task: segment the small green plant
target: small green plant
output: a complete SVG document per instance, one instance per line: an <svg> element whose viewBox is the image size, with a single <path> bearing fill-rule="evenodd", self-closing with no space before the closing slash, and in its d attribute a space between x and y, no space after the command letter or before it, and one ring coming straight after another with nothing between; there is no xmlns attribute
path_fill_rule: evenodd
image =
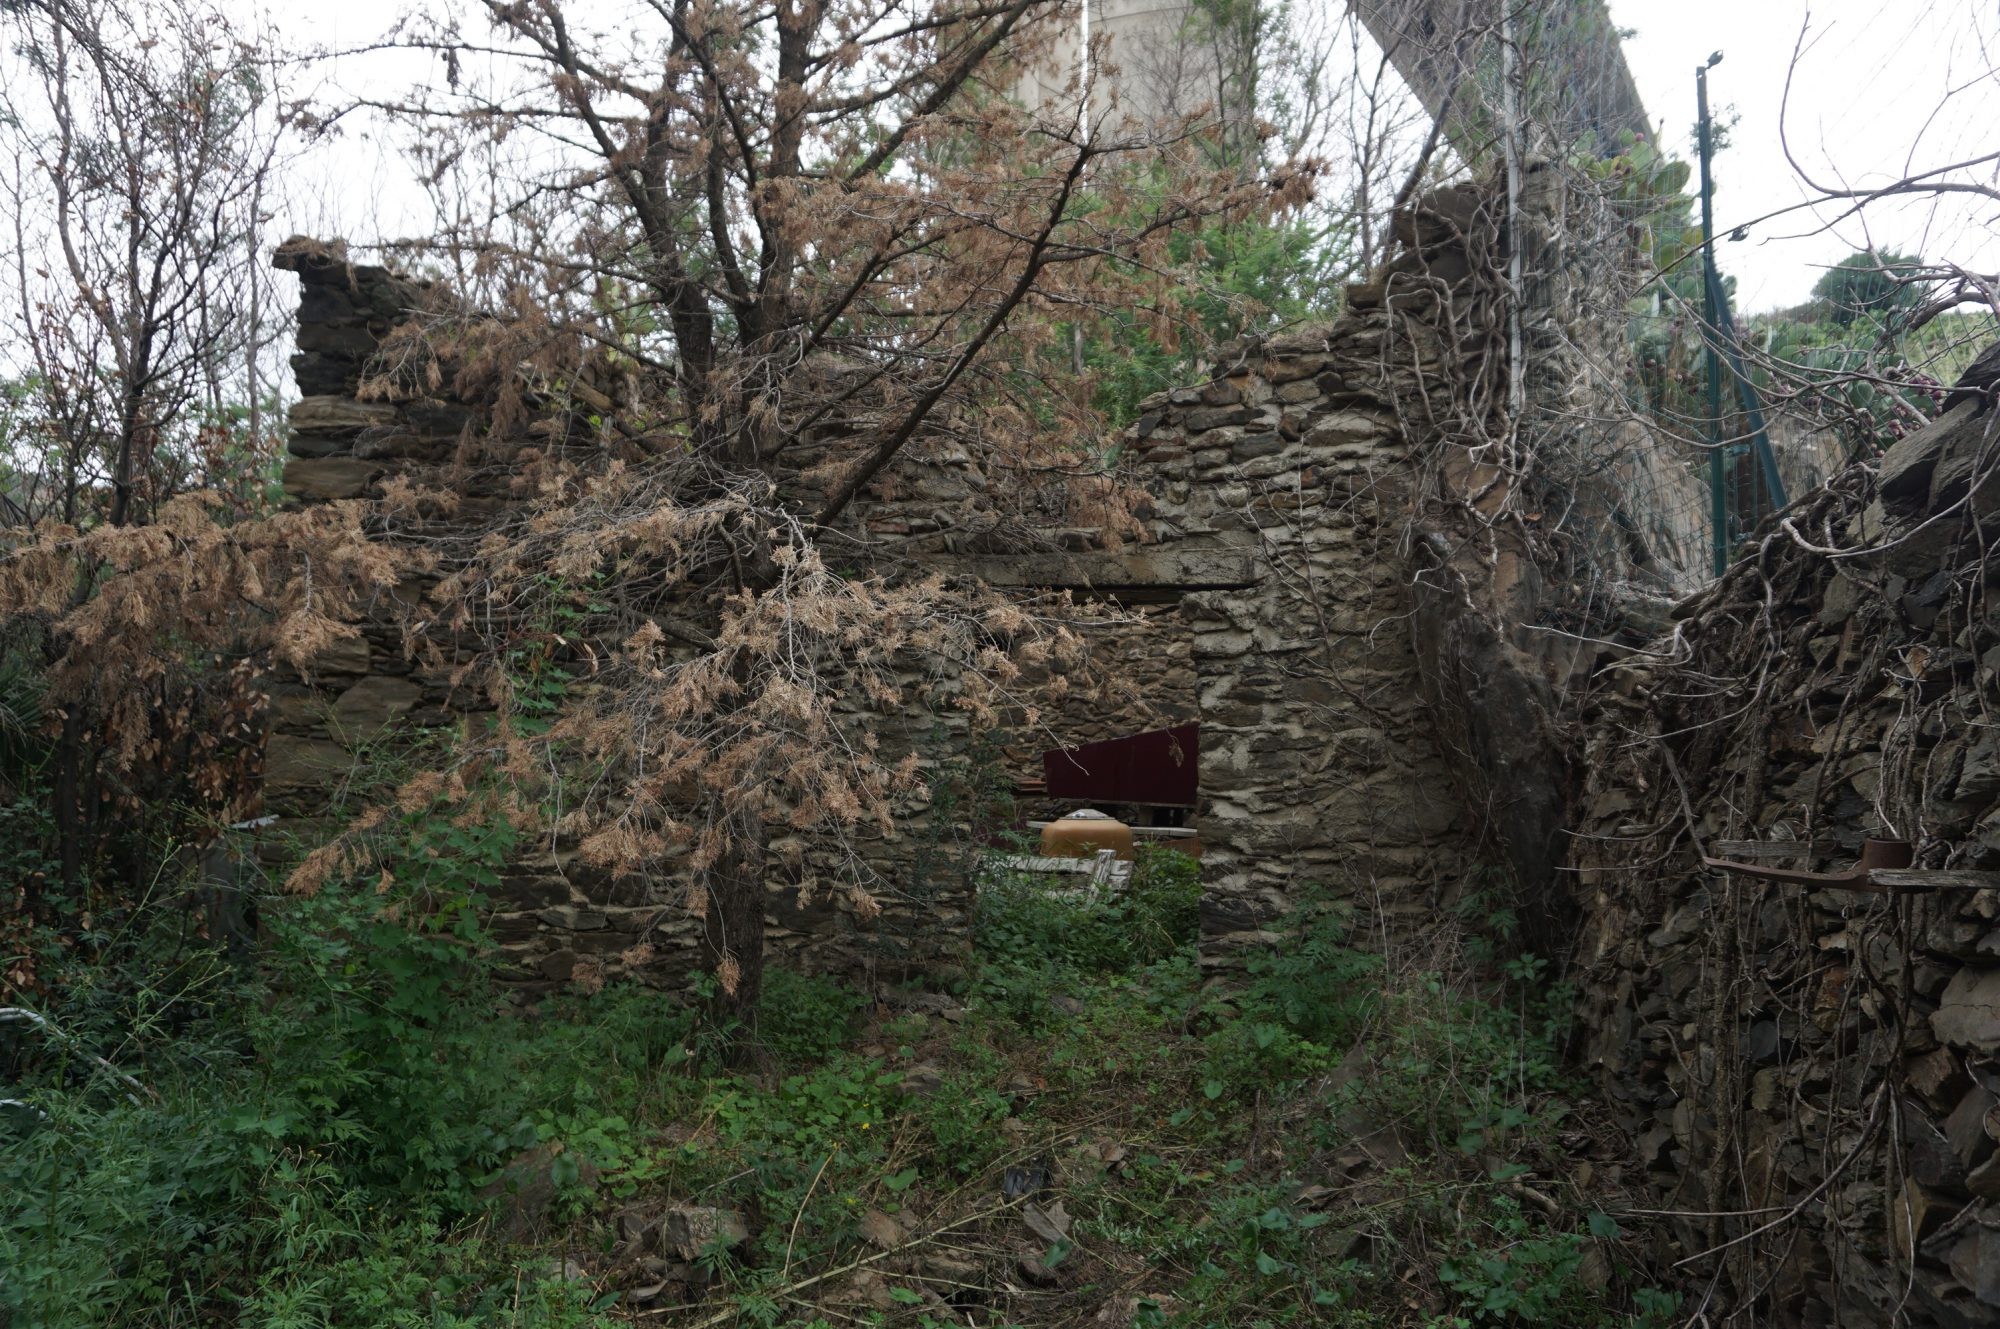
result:
<svg viewBox="0 0 2000 1329"><path fill-rule="evenodd" d="M1263 1012L1298 1035L1331 1048L1349 1039L1372 1011L1382 979L1380 958L1349 945L1347 920L1341 910L1318 901L1306 901L1283 923L1286 940L1272 951L1253 953L1246 962L1249 979L1238 1007L1251 1019Z"/></svg>
<svg viewBox="0 0 2000 1329"><path fill-rule="evenodd" d="M1139 967L1158 963L1184 951L1199 937L1201 885L1199 861L1183 852L1161 845L1141 844L1136 851L1133 873L1120 900L1116 901L1116 912L1128 930L1131 963Z"/></svg>
<svg viewBox="0 0 2000 1329"><path fill-rule="evenodd" d="M1482 1205L1479 1224L1467 1226L1466 1236L1476 1230L1480 1240L1460 1240L1459 1251L1439 1263L1440 1282L1459 1298L1455 1313L1460 1324L1485 1325L1617 1326L1621 1329L1647 1329L1672 1323L1679 1299L1656 1288L1640 1287L1633 1294L1633 1316L1618 1315L1606 1303L1603 1286L1607 1269L1603 1244L1621 1235L1617 1223L1602 1212L1585 1215L1583 1231L1566 1230L1526 1214L1511 1195L1496 1192ZM1590 1270L1594 1258L1598 1272L1593 1278Z"/></svg>
<svg viewBox="0 0 2000 1329"><path fill-rule="evenodd" d="M1199 864L1180 852L1147 846L1140 851L1125 888L1095 898L1079 892L1064 879L1045 878L1034 874L1002 873L987 881L980 893L974 936L988 965L1010 963L1050 965L1083 974L1126 973L1165 958L1192 944L1198 930Z"/></svg>
<svg viewBox="0 0 2000 1329"><path fill-rule="evenodd" d="M1060 881L1032 874L1001 873L982 883L973 935L980 958L977 983L980 998L1028 1028L1056 1024L1064 1013L1050 1001L1053 994L1107 975L1128 975L1190 950L1198 933L1199 865L1177 851L1147 847L1141 851L1124 889L1094 898Z"/></svg>
<svg viewBox="0 0 2000 1329"><path fill-rule="evenodd" d="M766 1049L786 1066L805 1066L825 1060L849 1040L856 1017L865 1003L859 993L835 978L810 976L774 966L767 970L755 1033Z"/></svg>
<svg viewBox="0 0 2000 1329"><path fill-rule="evenodd" d="M1007 1149L1007 1138L1001 1128L1011 1113L1011 1102L993 1086L997 1077L991 1070L958 1071L944 1077L936 1089L913 1105L912 1116L929 1135L930 1155L946 1171L959 1176L975 1176Z"/></svg>

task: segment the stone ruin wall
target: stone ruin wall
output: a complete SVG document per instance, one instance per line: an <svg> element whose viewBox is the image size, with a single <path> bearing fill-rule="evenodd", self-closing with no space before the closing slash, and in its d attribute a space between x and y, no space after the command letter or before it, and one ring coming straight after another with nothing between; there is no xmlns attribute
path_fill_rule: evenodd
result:
<svg viewBox="0 0 2000 1329"><path fill-rule="evenodd" d="M1195 591L1181 602L1182 625L1191 642L1203 743L1204 931L1211 959L1263 941L1288 907L1315 888L1402 934L1470 871L1472 841L1443 756L1433 738L1408 627L1408 579L1401 547L1409 505L1408 449L1381 381L1387 331L1383 318L1345 318L1328 330L1239 347L1236 363L1205 385L1178 390L1148 402L1132 433L1135 454L1159 501L1161 539L1183 556L1240 566L1244 586Z"/></svg>
<svg viewBox="0 0 2000 1329"><path fill-rule="evenodd" d="M287 502L303 504L378 496L391 477L452 487L458 512L423 529L426 535L463 534L515 506L509 458L523 446L549 447L554 430L537 425L515 440L482 438L476 451L463 446L491 404L451 398L449 384L408 400L365 400L360 382L391 332L429 299L429 289L378 266L349 264L324 247L303 243L281 249L277 262L302 280L294 374L302 396L294 406L283 484ZM380 752L402 752L424 732L480 723L490 707L450 685L447 668L427 668L407 657L395 604L386 604L311 662L304 677L279 668L268 681L270 730L264 761L264 806L280 819L259 850L273 864L338 828L328 805ZM543 845L510 864L494 897L488 923L518 985L530 992L558 985L587 968L596 975L677 983L693 963L697 934L671 883L613 878L584 868L568 848ZM944 963L969 926L959 841L969 827L931 828L927 807L913 805L899 822L896 842L864 835L860 851L887 882L881 917L864 926L839 891L801 888L814 878L831 881L840 864L807 852L793 867L773 869L767 942L808 968L856 973ZM1023 590L1057 584L1087 592L1095 564L1077 562L1092 542L1053 513L1036 551L1019 553L1020 540L981 501L991 482L961 449L928 448L883 478L896 497L856 503L842 552L895 570L964 568ZM1041 733L1016 734L1000 755L1012 777L1038 773L1041 748L1128 733L1193 717L1195 705L1188 641L1171 626L1176 608L1156 592L1083 629L1095 667L1121 684L1107 704L1079 696ZM921 751L937 763L964 755L963 722L953 715L914 714L869 721L887 751ZM421 574L395 589L398 601L416 604L435 579Z"/></svg>
<svg viewBox="0 0 2000 1329"><path fill-rule="evenodd" d="M1130 437L1138 474L1155 498L1157 546L1212 581L1182 598L1203 726L1205 963L1268 940L1275 919L1310 890L1350 904L1379 942L1414 941L1439 906L1486 885L1503 884L1547 933L1570 927L1560 831L1573 779L1562 729L1568 697L1590 662L1578 634L1625 633L1684 580L1672 547L1618 520L1629 480L1638 475L1671 485L1685 467L1625 409L1623 364L1595 324L1606 304L1589 290L1609 260L1570 241L1566 212L1595 205L1548 171L1523 205L1528 408L1511 426L1495 417L1507 299L1497 274L1505 248L1504 191L1497 180L1435 190L1396 216L1396 250L1332 325L1222 348L1212 380L1147 401Z"/></svg>
<svg viewBox="0 0 2000 1329"><path fill-rule="evenodd" d="M1874 479L1856 468L1788 514L1801 539L1823 547L1877 545L1868 557L1827 558L1774 529L1645 656L1612 667L1588 715L1588 774L1571 853L1583 925L1572 976L1581 987L1580 1049L1619 1128L1600 1162L1604 1184L1627 1205L1680 1216L1631 1220L1653 1265L1712 1288L1712 1322L1762 1326L1988 1326L2000 1321L2000 895L2000 613L1982 551L2000 531L1999 434L1965 407L1895 446ZM1908 839L1935 889L1893 896L1704 872L1698 854L1823 871L1854 864L1866 835Z"/></svg>
<svg viewBox="0 0 2000 1329"><path fill-rule="evenodd" d="M1255 942L1305 886L1318 886L1400 919L1420 916L1440 883L1463 878L1469 861L1447 775L1425 729L1408 634L1396 627L1404 578L1398 559L1401 437L1374 389L1385 333L1379 318L1255 347L1212 382L1155 400L1129 440L1157 507L1157 543L1117 550L1059 529L1042 551L1008 555L1004 542L968 537L962 499L979 488L950 457L899 478L896 502L856 505L866 538L918 566L964 568L1003 586L1062 587L1126 602L1129 621L1094 633L1093 650L1141 704L1076 708L1057 729L1072 744L1198 718L1203 726L1204 930L1225 943ZM302 503L373 494L384 478L442 464L477 405L434 398L393 404L356 398L362 367L418 289L380 268L294 259L303 287L287 498ZM384 615L312 663L311 678L273 682L265 803L304 838L323 832L326 794L386 730L459 723L470 703L405 658L399 629ZM585 959L614 976L639 940L651 942L663 973L693 951L692 924L646 889L582 875L565 852L540 852L507 872L490 922L530 981L561 982ZM883 949L828 892L799 909L797 882L774 880L769 941L814 968L864 969ZM906 900L890 899L879 929L891 935L963 933L966 900L913 881ZM923 809L913 809L901 844L878 844L880 868L895 880L927 842ZM467 486L490 503L506 502L504 466ZM1022 775L1045 741L1026 734L1008 745ZM923 743L933 721L917 716L884 743Z"/></svg>
<svg viewBox="0 0 2000 1329"><path fill-rule="evenodd" d="M1438 904L1467 886L1511 830L1507 808L1521 791L1569 779L1539 747L1496 776L1470 748L1463 717L1527 696L1532 744L1547 744L1547 692L1575 662L1489 642L1442 674L1424 654L1498 628L1500 609L1528 620L1561 608L1543 594L1545 549L1508 545L1517 585L1504 604L1460 592L1427 600L1446 500L1473 487L1496 492L1461 440L1444 434L1453 382L1467 373L1467 316L1491 318L1476 270L1494 248L1492 194L1467 187L1420 202L1399 224L1400 254L1333 325L1221 348L1211 380L1153 398L1126 439L1127 479L1151 495L1151 540L1121 545L1052 511L1040 531L1005 530L980 499L997 478L948 443L913 454L857 505L842 534L873 567L947 569L1028 593L1057 588L1126 607L1127 618L1094 631L1094 650L1129 685L1123 705L1069 707L1056 729L1071 744L1194 719L1201 723L1205 962L1219 965L1268 939L1279 916L1312 890L1349 903L1383 936L1417 935ZM356 398L361 369L419 288L381 270L301 254L281 258L303 281L289 496L299 503L364 495L391 475L435 475L480 404L428 397L393 404ZM362 740L384 728L449 724L467 703L403 658L400 637L386 617L274 692L267 801L309 834L328 783L345 778ZM641 939L653 950L646 977L669 983L690 963L695 923L673 905L678 889L590 878L563 851L542 851L508 871L492 922L530 985L558 984L582 966L614 976ZM770 942L808 967L861 971L945 962L968 921L963 880L938 882L926 809L919 807L865 854L893 885L878 926L864 929L834 892L800 908L800 878L832 867L812 860L771 880ZM473 523L508 501L506 451L487 445L483 467L459 481ZM921 715L881 729L885 747L936 744L935 719ZM1055 743L1023 734L1007 742L1014 775L1033 774L1032 754Z"/></svg>

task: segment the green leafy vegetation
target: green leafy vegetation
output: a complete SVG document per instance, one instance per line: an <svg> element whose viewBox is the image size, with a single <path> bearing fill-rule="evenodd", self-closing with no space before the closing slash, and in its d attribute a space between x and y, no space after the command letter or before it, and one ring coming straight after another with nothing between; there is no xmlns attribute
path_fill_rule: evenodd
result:
<svg viewBox="0 0 2000 1329"><path fill-rule="evenodd" d="M539 1278L540 1262L519 1263L477 1239L480 1182L520 1146L551 1138L618 1162L617 1113L636 1111L648 1080L678 1052L689 1023L645 992L613 993L536 1021L501 1015L480 958L470 892L434 871L424 886L377 895L369 884L330 888L310 899L266 901L269 941L256 972L209 952L110 994L87 974L55 989L73 996L50 1015L63 1039L30 1033L0 1045L18 1109L0 1138L0 1303L23 1324L547 1324L588 1323L589 1289ZM94 1048L132 1075L135 1087L84 1062Z"/></svg>
<svg viewBox="0 0 2000 1329"><path fill-rule="evenodd" d="M1880 318L1896 311L1912 308L1921 301L1923 260L1915 256L1870 250L1854 253L1827 270L1814 286L1812 294L1825 316L1837 324L1850 325L1864 318Z"/></svg>
<svg viewBox="0 0 2000 1329"><path fill-rule="evenodd" d="M54 917L5 938L35 982L0 1030L0 1314L25 1325L587 1326L683 1304L722 1325L1119 1323L1187 1327L1255 1324L1648 1325L1671 1307L1621 1269L1617 1225L1563 1189L1567 1086L1557 1057L1569 1000L1537 958L1511 954L1507 914L1467 916L1464 958L1432 969L1396 964L1356 943L1345 908L1311 899L1221 981L1198 964L1201 869L1181 853L1146 849L1119 890L1077 893L1034 875L981 872L972 840L931 845L938 895L977 887L971 962L930 989L876 989L773 967L753 1033L716 1024L704 973L679 994L626 985L519 1000L481 919L519 838L502 797L404 804L368 833L368 852L306 894L239 883L246 934L209 927L215 887L194 863L150 850L164 867L129 899L89 876ZM5 678L6 730L8 865L56 891L32 670ZM329 814L344 825L431 756L405 744L360 749ZM941 823L998 826L1002 796L978 754L940 776ZM677 1253L634 1248L633 1219L687 1208L734 1216ZM515 669L524 693L559 696L566 676L526 656ZM142 836L89 866L100 873L150 852Z"/></svg>
<svg viewBox="0 0 2000 1329"><path fill-rule="evenodd" d="M120 953L160 959L112 978L72 951L52 959L48 1027L0 1026L11 1107L0 1120L0 1308L32 1325L580 1326L618 1322L636 1285L665 1282L634 1261L620 1216L690 1205L737 1216L668 1270L674 1293L723 1324L1054 1324L1114 1314L1131 1325L1664 1325L1674 1304L1621 1269L1619 1226L1563 1190L1567 1087L1557 1055L1568 998L1536 958L1506 955L1507 916L1474 920L1488 939L1488 978L1398 969L1355 944L1344 909L1311 901L1229 983L1207 984L1196 961L1199 865L1171 851L1144 855L1127 889L1096 900L1023 875L991 880L979 897L973 965L956 993L889 991L875 1001L831 978L772 970L749 1067L729 1069L699 1003L633 986L510 1006L477 907L512 843L506 824L410 812L384 843L387 870L337 879L312 896L263 898L257 963L148 936Z"/></svg>
<svg viewBox="0 0 2000 1329"><path fill-rule="evenodd" d="M1920 256L1872 249L1855 252L1826 270L1803 306L1751 315L1735 310L1746 368L1769 414L1787 414L1807 428L1777 441L1777 447L1810 449L1793 474L1819 479L1849 459L1873 457L1933 416L1943 391L2000 332L1988 311L1917 317L1932 289L1925 275L1936 272ZM1628 312L1636 363L1635 402L1668 431L1694 440L1709 436L1700 251L1704 238L1695 216L1688 164L1666 158L1648 143L1628 141L1617 155L1571 163L1599 181L1649 251L1656 274ZM1724 436L1738 432L1730 386L1724 382ZM1724 273L1723 293L1734 300L1735 280Z"/></svg>
<svg viewBox="0 0 2000 1329"><path fill-rule="evenodd" d="M1339 282L1352 272L1353 257L1342 245L1304 218L1286 217L1268 221L1216 222L1173 242L1170 249L1174 263L1193 267L1204 275L1178 327L1158 324L1142 308L1109 311L1080 343L1079 361L1092 386L1092 403L1114 431L1137 419L1140 402L1153 393L1206 380L1200 366L1218 343L1249 334L1265 333L1338 312Z"/></svg>

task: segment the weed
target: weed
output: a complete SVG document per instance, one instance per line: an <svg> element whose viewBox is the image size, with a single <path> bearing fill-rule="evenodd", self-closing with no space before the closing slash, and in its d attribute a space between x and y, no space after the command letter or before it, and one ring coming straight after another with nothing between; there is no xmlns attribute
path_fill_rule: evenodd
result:
<svg viewBox="0 0 2000 1329"><path fill-rule="evenodd" d="M630 1158L630 1137L600 1071L625 1061L624 1089L677 1039L641 1040L636 1057L613 1040L631 1029L631 993L596 1004L607 1018L553 1027L499 1018L475 905L510 845L506 829L414 818L386 848L388 878L332 883L315 895L264 900L266 950L256 973L216 964L199 981L205 1001L169 1038L145 1041L145 1097L108 1075L77 1075L63 1056L25 1059L20 1093L33 1107L30 1127L0 1138L0 1317L38 1325L211 1323L381 1325L483 1323L518 1297L521 1325L578 1326L595 1321L581 1293L541 1278L515 1278L505 1254L480 1242L442 1241L457 1221L478 1212L477 1183L513 1150L536 1139L567 1137L568 1155L614 1167ZM86 1034L66 1041L130 1055L135 1041L102 1042L112 1012L94 1008L86 974L57 1015ZM118 1000L139 1034L159 992L145 983Z"/></svg>
<svg viewBox="0 0 2000 1329"><path fill-rule="evenodd" d="M1010 1101L993 1086L998 1078L989 1062L944 1076L936 1090L913 1105L912 1116L927 1135L930 1157L937 1161L942 1172L961 1177L977 1176L1007 1150L1007 1137L1001 1128L1012 1112Z"/></svg>
<svg viewBox="0 0 2000 1329"><path fill-rule="evenodd" d="M974 937L981 956L978 979L979 998L1029 1029L1043 1028L1058 1022L1059 1014L1048 998L1097 976L1131 973L1186 951L1198 929L1199 865L1180 852L1149 847L1142 850L1126 888L1101 899L1089 899L1032 874L1002 873L988 880L980 890Z"/></svg>
<svg viewBox="0 0 2000 1329"><path fill-rule="evenodd" d="M987 885L962 1021L912 1017L871 1028L861 996L837 981L770 970L757 1034L768 1057L760 1074L722 1069L719 1031L669 999L635 986L544 1000L537 1013L504 1015L478 905L511 847L506 827L422 814L380 847L388 872L331 884L315 896L265 900L265 949L255 973L186 951L164 988L76 989L75 1038L14 1059L35 1115L8 1117L0 1146L0 1317L37 1325L460 1326L579 1328L609 1324L605 1297L543 1249L504 1249L485 1233L482 1186L528 1150L549 1159L551 1224L596 1268L611 1257L610 1208L689 1200L742 1213L749 1241L700 1253L698 1278L744 1325L818 1324L797 1282L864 1258L863 1216L920 1226L1000 1191L1004 1168L1034 1162L1075 1219L1062 1241L1034 1240L1042 1270L1094 1318L1111 1287L1132 1287L1129 1323L1151 1329L1294 1325L1650 1329L1670 1323L1675 1301L1610 1264L1611 1219L1524 1199L1557 1162L1568 1089L1558 1054L1568 1000L1537 958L1510 953L1506 919L1483 915L1490 962L1480 975L1394 974L1353 942L1340 909L1308 902L1230 987L1211 989L1195 957L1196 870L1179 854L1144 855L1129 889L1093 903L1016 879ZM902 1273L852 1323L1038 1323L1045 1308L956 1265L941 1286L968 1299L947 1305L923 1275ZM84 1049L130 1060L157 1101L81 1064ZM1021 1220L965 1232L965 1249L1006 1249ZM938 1071L918 1092L904 1080L919 1056ZM1359 1139L1382 1157L1350 1177Z"/></svg>
<svg viewBox="0 0 2000 1329"><path fill-rule="evenodd" d="M855 1021L864 1004L862 997L846 984L830 977L808 976L775 966L766 976L756 1033L765 1048L785 1066L800 1067L826 1060L850 1039Z"/></svg>

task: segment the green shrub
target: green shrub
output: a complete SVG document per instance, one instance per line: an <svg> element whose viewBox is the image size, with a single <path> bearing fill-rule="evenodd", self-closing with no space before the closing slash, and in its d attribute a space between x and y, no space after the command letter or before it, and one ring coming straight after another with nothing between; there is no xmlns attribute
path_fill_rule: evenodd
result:
<svg viewBox="0 0 2000 1329"><path fill-rule="evenodd" d="M855 1019L865 1004L863 997L847 985L832 977L804 975L774 966L765 972L756 1033L766 1050L787 1066L804 1066L825 1060L846 1043L852 1034Z"/></svg>
<svg viewBox="0 0 2000 1329"><path fill-rule="evenodd" d="M947 1074L932 1092L913 1103L909 1113L929 1137L929 1155L941 1171L961 1177L975 1176L992 1164L1009 1146L1009 1139L1000 1126L1011 1114L1011 1102L994 1087L998 1071L969 1070Z"/></svg>
<svg viewBox="0 0 2000 1329"><path fill-rule="evenodd" d="M979 962L975 986L982 1000L1031 1031L1045 1028L1061 1016L1050 997L1083 982L1109 975L1127 975L1190 950L1198 935L1199 865L1183 853L1150 847L1142 848L1125 888L1091 899L1070 885L1031 874L1001 874L986 881L979 892L973 938Z"/></svg>
<svg viewBox="0 0 2000 1329"><path fill-rule="evenodd" d="M1829 318L1844 327L1866 316L1879 316L1918 305L1923 297L1923 285L1910 283L1925 268L1921 258L1887 251L1857 251L1825 271L1812 290L1813 299L1826 309Z"/></svg>
<svg viewBox="0 0 2000 1329"><path fill-rule="evenodd" d="M551 1004L543 1020L504 1017L476 920L477 898L508 845L506 834L437 818L388 848L394 880L333 881L314 895L263 900L265 947L258 969L172 967L97 985L90 969L63 985L52 1021L79 1032L18 1063L24 1074L9 1095L29 1102L0 1145L0 1321L42 1325L340 1324L344 1326L483 1324L520 1305L520 1323L571 1326L597 1322L586 1292L515 1266L511 1255L476 1240L449 1239L458 1220L479 1212L478 1184L515 1151L559 1139L564 1156L615 1173L636 1160L630 1116L649 1086L682 1064L693 1017L641 989ZM142 1077L143 1092L92 1068L78 1055L99 1046ZM122 1017L139 1038L111 1038ZM164 1009L178 1024L156 1036Z"/></svg>
<svg viewBox="0 0 2000 1329"><path fill-rule="evenodd" d="M1331 1048L1351 1040L1374 1008L1383 979L1380 957L1354 949L1348 942L1348 923L1343 913L1319 901L1307 900L1281 923L1285 940L1271 950L1251 953L1246 962L1248 979L1237 1005L1247 1019L1270 1018L1299 1036Z"/></svg>
<svg viewBox="0 0 2000 1329"><path fill-rule="evenodd" d="M1347 926L1342 914L1310 901L1294 911L1284 922L1286 940L1272 950L1250 954L1246 963L1248 978L1241 991L1231 997L1232 1015L1204 1039L1208 1059L1202 1090L1210 1101L1229 1093L1276 1089L1325 1072L1338 1063L1380 1001L1381 966L1378 958L1352 949L1346 942Z"/></svg>
<svg viewBox="0 0 2000 1329"><path fill-rule="evenodd" d="M1162 959L1192 944L1198 935L1199 863L1180 852L1147 846L1139 852L1130 878L1123 888L1089 900L1065 879L1055 880L1030 874L1003 874L987 882L980 893L975 923L975 942L988 960L1054 965L1083 974L1128 972Z"/></svg>
<svg viewBox="0 0 2000 1329"><path fill-rule="evenodd" d="M1200 862L1179 850L1153 845L1141 845L1137 851L1133 873L1121 898L1114 902L1114 909L1126 929L1130 960L1127 968L1156 964L1188 949L1199 939Z"/></svg>
<svg viewBox="0 0 2000 1329"><path fill-rule="evenodd" d="M531 1271L521 1276L509 1254L477 1241L453 1239L437 1196L368 1184L354 1161L356 1137L315 1138L293 1092L249 1066L210 1076L189 1065L155 1079L152 1097L135 1104L95 1081L68 1092L40 1084L29 1089L41 1118L36 1129L0 1140L0 1319L54 1329L106 1326L283 1325L397 1326L493 1324L520 1297L523 1325L578 1326L599 1321L586 1312L587 1293Z"/></svg>

